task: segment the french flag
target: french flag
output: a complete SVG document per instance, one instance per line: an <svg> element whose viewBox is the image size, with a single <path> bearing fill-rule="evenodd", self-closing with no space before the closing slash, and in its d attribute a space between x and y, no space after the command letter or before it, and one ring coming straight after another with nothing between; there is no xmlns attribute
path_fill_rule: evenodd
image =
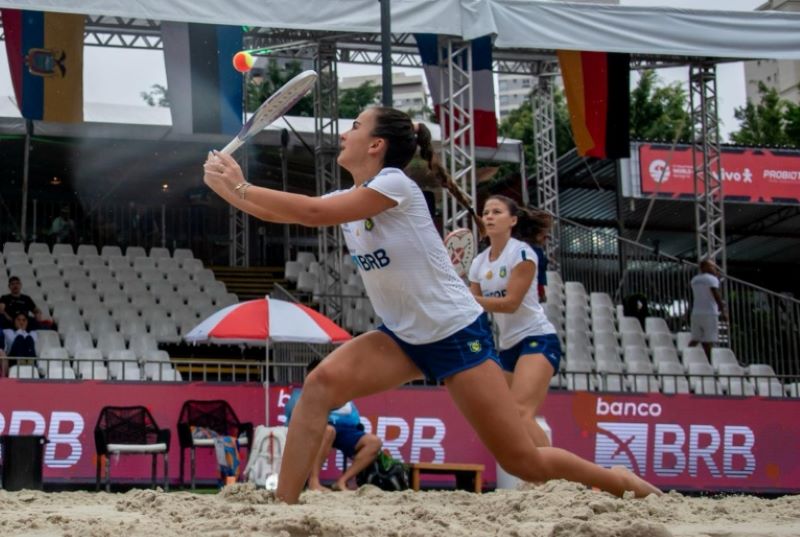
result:
<svg viewBox="0 0 800 537"><path fill-rule="evenodd" d="M485 36L471 41L472 55L472 69L474 129L476 147L497 148L497 125L492 68L492 42L490 36ZM440 80L447 84L447 71L439 65L438 38L437 34L415 34L415 36L431 96L433 101L435 113L438 119L442 98L440 87ZM450 125L442 125L443 133L447 134Z"/></svg>

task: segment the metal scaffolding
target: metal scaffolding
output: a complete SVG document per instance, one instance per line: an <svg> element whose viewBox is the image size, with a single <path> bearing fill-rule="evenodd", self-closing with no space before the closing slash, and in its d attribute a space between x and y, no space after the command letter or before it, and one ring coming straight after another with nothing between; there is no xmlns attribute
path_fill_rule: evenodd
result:
<svg viewBox="0 0 800 537"><path fill-rule="evenodd" d="M721 155L717 101L716 68L714 63L698 63L690 66L690 95L693 129L693 155L696 229L696 247L698 260L709 259L716 261L722 272L726 273L725 225L722 184Z"/></svg>
<svg viewBox="0 0 800 537"><path fill-rule="evenodd" d="M454 183L467 195L474 206L476 198L475 138L473 124L472 50L470 43L447 38L439 38L439 64L442 68L440 87L441 104L439 112L439 123L442 128L441 141L442 161ZM475 232L474 225L471 221L467 209L460 206L455 198L445 190L443 194L443 232L447 233L458 228L471 228Z"/></svg>
<svg viewBox="0 0 800 537"><path fill-rule="evenodd" d="M554 221L550 236L545 246L545 251L548 257L550 270L559 270L558 258L561 236L559 220L559 202L554 101L553 69L552 64L543 69L541 65L533 64L533 70L539 74L538 81L531 94L531 99L533 126L533 143L536 159L534 176L536 185L538 207L549 212L554 216ZM553 63L551 62L536 62L540 63Z"/></svg>
<svg viewBox="0 0 800 537"><path fill-rule="evenodd" d="M315 166L317 194L321 195L341 188L341 181L337 157L339 149L338 108L337 88L338 84L336 54L336 43L328 41L320 41L315 50L314 59L314 69L318 75L314 93L315 127ZM321 311L338 322L343 313L342 288L341 276L342 272L341 260L343 240L339 226L329 226L318 229L318 258L324 276L321 280L319 296Z"/></svg>

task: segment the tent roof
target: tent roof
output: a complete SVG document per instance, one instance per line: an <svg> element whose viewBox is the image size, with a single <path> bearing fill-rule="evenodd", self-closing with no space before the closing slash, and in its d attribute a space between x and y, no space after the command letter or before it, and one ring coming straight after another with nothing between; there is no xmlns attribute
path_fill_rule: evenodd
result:
<svg viewBox="0 0 800 537"><path fill-rule="evenodd" d="M592 50L657 55L751 59L763 58L800 59L800 13L758 11L754 12L719 11L554 2L537 0L393 0L391 26L394 33L434 33L471 39L488 34L496 35L495 46L500 48ZM303 10L298 9L295 0L262 0L258 2L227 0L220 9L220 3L210 0L186 0L166 2L162 0L79 0L0 0L0 7L112 16L140 19L243 25L256 27L338 32L380 33L380 5L376 0L303 0Z"/></svg>

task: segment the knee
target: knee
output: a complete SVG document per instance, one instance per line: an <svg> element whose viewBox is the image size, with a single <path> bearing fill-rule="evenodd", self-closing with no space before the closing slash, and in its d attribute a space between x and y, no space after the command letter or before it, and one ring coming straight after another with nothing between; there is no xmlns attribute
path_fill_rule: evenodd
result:
<svg viewBox="0 0 800 537"><path fill-rule="evenodd" d="M503 469L510 474L523 480L530 482L544 482L550 479L548 472L541 462L540 457L533 457L526 453L520 453L516 454L510 454L497 461Z"/></svg>
<svg viewBox="0 0 800 537"><path fill-rule="evenodd" d="M376 435L372 434L368 434L364 436L365 440L365 448L371 453L377 455L380 451L382 447L382 442Z"/></svg>
<svg viewBox="0 0 800 537"><path fill-rule="evenodd" d="M320 404L325 404L329 408L337 408L343 405L346 401L339 393L337 380L335 376L325 368L320 366L310 373L303 384L303 396Z"/></svg>

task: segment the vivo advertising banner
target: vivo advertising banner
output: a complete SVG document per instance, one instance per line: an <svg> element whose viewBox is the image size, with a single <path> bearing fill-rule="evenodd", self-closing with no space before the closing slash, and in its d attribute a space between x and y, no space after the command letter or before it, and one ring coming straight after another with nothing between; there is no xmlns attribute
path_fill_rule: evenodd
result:
<svg viewBox="0 0 800 537"><path fill-rule="evenodd" d="M541 414L551 432L554 445L606 466L623 464L662 488L685 490L772 492L800 492L800 465L796 464L800 435L800 421L793 419L800 407L797 399L736 398L684 395L638 394L624 395L590 392L551 392ZM189 399L225 399L232 405L240 420L263 424L265 413L264 388L258 385L116 383L91 381L46 382L0 379L0 434L43 434L50 440L45 449L45 482L94 482L96 460L93 429L101 408L107 405L146 405L161 428L171 428L170 475L176 481L180 467L176 425L182 403ZM401 388L356 401L366 430L379 436L392 456L407 462L452 462L485 464L487 484L495 481L495 462L456 409L444 388ZM112 477L125 480L149 481L151 457L130 455L112 459ZM273 426L283 423L283 409L293 388L273 385L270 391L270 415ZM198 449L198 480L208 482L217 479L212 449ZM332 454L322 475L323 479L338 475L341 459Z"/></svg>
<svg viewBox="0 0 800 537"><path fill-rule="evenodd" d="M723 148L721 158L723 193L725 200L760 203L800 203L800 152L796 151L769 149L745 149ZM634 171L639 173L641 194L645 197L656 193L659 197L684 198L694 198L694 182L692 150L689 146L678 146L672 151L669 145L643 144L638 147L638 165Z"/></svg>

